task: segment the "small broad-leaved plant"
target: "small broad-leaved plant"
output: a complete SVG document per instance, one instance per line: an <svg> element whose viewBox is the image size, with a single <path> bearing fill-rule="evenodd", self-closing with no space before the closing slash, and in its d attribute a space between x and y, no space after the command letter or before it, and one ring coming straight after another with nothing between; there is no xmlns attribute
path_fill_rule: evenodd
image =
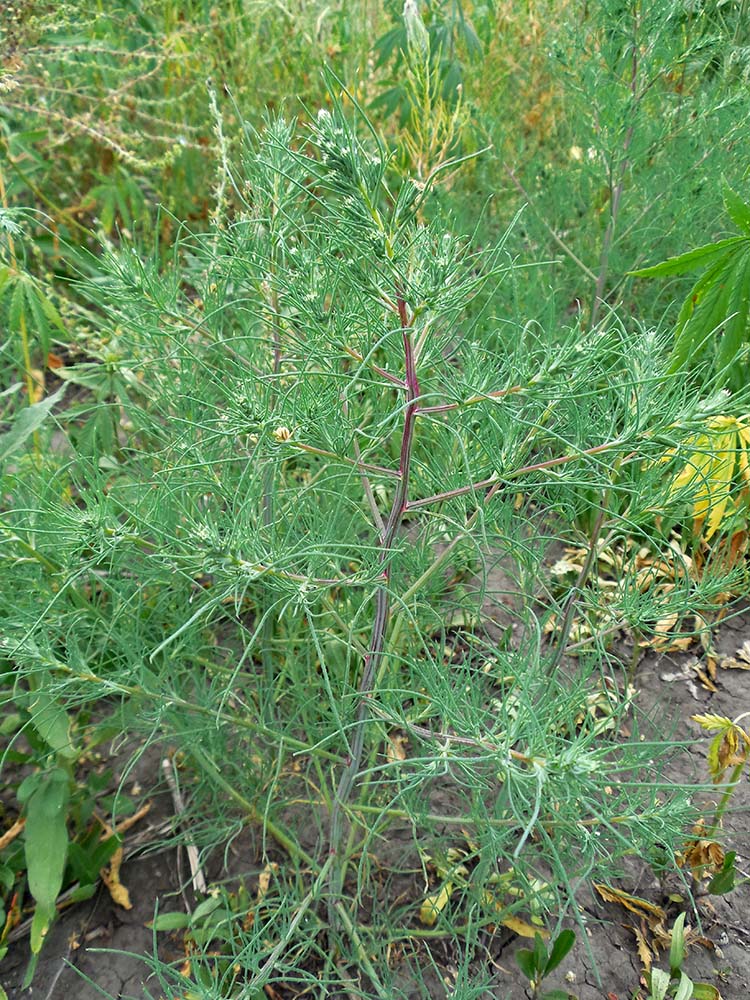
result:
<svg viewBox="0 0 750 1000"><path fill-rule="evenodd" d="M676 919L671 932L671 941L669 957L669 971L653 967L647 972L645 977L650 991L647 1000L722 1000L719 990L711 984L694 982L682 969L686 953L684 928L686 913L681 913Z"/></svg>

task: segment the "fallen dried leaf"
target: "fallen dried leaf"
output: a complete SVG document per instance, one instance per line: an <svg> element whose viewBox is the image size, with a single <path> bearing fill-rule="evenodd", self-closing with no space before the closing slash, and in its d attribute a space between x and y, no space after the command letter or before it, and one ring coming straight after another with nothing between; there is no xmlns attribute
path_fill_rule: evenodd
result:
<svg viewBox="0 0 750 1000"><path fill-rule="evenodd" d="M260 903L268 892L272 876L278 873L279 867L278 863L273 862L266 864L264 869L259 875L258 879L257 902Z"/></svg>
<svg viewBox="0 0 750 1000"><path fill-rule="evenodd" d="M386 747L386 757L389 763L393 763L397 761L405 761L407 758L406 748L408 745L408 737L401 735L389 736Z"/></svg>
<svg viewBox="0 0 750 1000"><path fill-rule="evenodd" d="M621 890L599 883L593 883L594 887L603 900L619 904L631 912L646 920L648 924L652 929L666 919L665 911L660 907L641 898L630 895Z"/></svg>
<svg viewBox="0 0 750 1000"><path fill-rule="evenodd" d="M653 959L652 953L649 947L644 934L639 928L632 925L623 925L628 929L632 931L636 938L637 948L638 954L643 967L646 972L650 971Z"/></svg>

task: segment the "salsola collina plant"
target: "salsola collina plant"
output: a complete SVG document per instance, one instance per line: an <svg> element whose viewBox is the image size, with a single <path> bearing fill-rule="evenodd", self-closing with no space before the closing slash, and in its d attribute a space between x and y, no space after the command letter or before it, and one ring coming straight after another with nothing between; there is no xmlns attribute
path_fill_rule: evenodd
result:
<svg viewBox="0 0 750 1000"><path fill-rule="evenodd" d="M354 126L336 99L305 128L275 119L258 135L248 128L244 161L225 178L234 204L206 236L185 235L162 264L126 247L109 249L87 292L99 306L98 360L62 372L90 392L58 419L68 432L65 451L6 469L5 565L14 598L5 608L5 652L18 666L15 683L68 708L107 698L121 724L167 741L194 773L192 836L208 856L250 822L264 831L259 848L272 862L252 915L232 928L232 962L193 954L190 975L158 966L165 995L253 996L268 983L350 985L382 997L437 995L446 984L429 980L430 943L451 936L463 957L455 989L488 979L476 957L477 937L505 924L533 937L589 875L611 877L621 856L677 844L692 815L687 792L670 786L661 771L674 745L631 722L632 739L616 735L631 698L600 643L573 661L565 656L565 628L552 649L543 642L542 614L567 618L574 593L556 603L541 584L539 568L558 516L588 506L596 512L595 542L626 532L647 535L661 472L657 462L679 427L694 428L706 414L665 371L663 344L652 335L574 331L552 339L494 314L509 261L502 246L480 251L429 216L431 182L392 181L387 151L362 118ZM660 615L632 580L622 582L623 615L636 614L641 632Z"/></svg>

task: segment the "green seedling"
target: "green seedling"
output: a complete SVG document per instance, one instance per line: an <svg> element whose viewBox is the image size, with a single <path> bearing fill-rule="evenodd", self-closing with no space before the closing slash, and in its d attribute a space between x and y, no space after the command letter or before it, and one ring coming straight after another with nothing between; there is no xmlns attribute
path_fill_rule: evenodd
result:
<svg viewBox="0 0 750 1000"><path fill-rule="evenodd" d="M693 982L682 968L686 952L684 927L685 913L681 913L676 920L672 929L669 959L669 971L653 968L645 974L649 990L648 1000L722 1000L719 990L711 984Z"/></svg>
<svg viewBox="0 0 750 1000"><path fill-rule="evenodd" d="M570 995L567 991L558 989L542 992L543 980L560 965L575 943L575 933L569 929L564 929L548 946L539 933L535 936L533 949L519 949L515 955L518 966L529 980L534 1000L569 1000Z"/></svg>

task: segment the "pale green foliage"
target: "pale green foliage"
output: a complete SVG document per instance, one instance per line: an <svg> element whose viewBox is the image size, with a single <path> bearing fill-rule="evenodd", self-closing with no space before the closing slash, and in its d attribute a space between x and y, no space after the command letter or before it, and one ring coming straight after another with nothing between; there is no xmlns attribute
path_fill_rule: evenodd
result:
<svg viewBox="0 0 750 1000"><path fill-rule="evenodd" d="M361 933L378 960L363 970L378 995L399 996L381 951L419 910L419 898L402 903L386 889L367 926L351 936L353 908L374 898L373 861L392 830L409 829L426 856L439 857L472 830L464 877L436 919L437 932L454 932L468 956L481 929L518 910L555 918L581 876L612 873L620 856L678 842L693 812L688 793L662 779L663 761L677 749L666 741L612 738L631 703L601 645L562 669L557 651L543 644L537 583L547 540L515 497L521 492L551 512L576 506L601 513L605 533L638 529L646 540L656 479L648 474L678 425L691 431L706 412L677 376L667 375L661 341L640 333L568 333L553 347L519 324L510 336L486 310L495 286L511 267L502 245L480 251L440 221L418 221L429 190L392 176L385 146L335 101L304 129L276 117L258 134L248 127L242 160L225 171L238 205L207 235L183 235L166 266L127 245L108 250L85 289L107 329L101 360L68 368L65 379L96 391L57 417L67 432L65 446L41 464L20 462L6 473L4 650L17 669L9 696L45 683L46 697L63 708L114 698L125 724L176 745L197 774L191 835L208 851L250 816L288 853L252 927L236 927L236 962L222 965L223 989L230 995L239 968L250 989L289 975L306 982L316 964L331 978L330 941L358 968ZM363 768L343 809L350 831L338 856L341 882L330 883L328 822L359 712L359 688L383 587L391 603L384 648L365 716ZM500 561L509 567L520 640L499 639L486 615L494 577L462 591L445 571ZM402 529L383 547L405 460L405 438L411 468ZM456 657L446 622L460 611L476 624L461 634L466 652ZM413 436L404 438L409 362L418 376ZM663 612L633 585L630 602L641 623ZM293 799L304 803L309 849L296 842ZM586 710L592 684L606 691L606 721ZM409 741L403 756L384 750L399 730ZM282 942L269 960L268 940ZM699 583L689 600L705 600ZM208 952L194 967L212 967Z"/></svg>

